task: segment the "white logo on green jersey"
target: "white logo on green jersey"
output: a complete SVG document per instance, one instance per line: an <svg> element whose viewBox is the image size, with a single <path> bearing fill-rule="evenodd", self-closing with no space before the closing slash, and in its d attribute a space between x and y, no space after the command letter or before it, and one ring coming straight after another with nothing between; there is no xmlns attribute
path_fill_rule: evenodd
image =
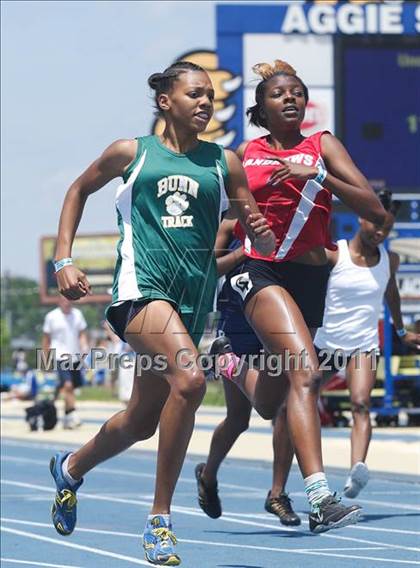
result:
<svg viewBox="0 0 420 568"><path fill-rule="evenodd" d="M183 175L172 175L161 179L157 182L158 190L157 197L159 198L169 192L175 192L177 191L182 192L197 198L199 183L191 178Z"/></svg>
<svg viewBox="0 0 420 568"><path fill-rule="evenodd" d="M178 193L180 192L176 192L172 195L170 195L166 198L165 203L167 211L169 214L178 216L182 214L189 206L189 202L184 194Z"/></svg>
<svg viewBox="0 0 420 568"><path fill-rule="evenodd" d="M165 216L161 217L162 221L163 227L168 228L178 228L193 227L193 215L183 215L181 216Z"/></svg>
<svg viewBox="0 0 420 568"><path fill-rule="evenodd" d="M193 227L193 215L182 215L188 208L190 204L187 196L197 197L199 187L199 183L189 177L181 175L173 175L160 179L157 183L158 190L157 197L159 198L170 192L165 201L165 205L167 212L170 216L161 216L162 222L164 228L178 228Z"/></svg>

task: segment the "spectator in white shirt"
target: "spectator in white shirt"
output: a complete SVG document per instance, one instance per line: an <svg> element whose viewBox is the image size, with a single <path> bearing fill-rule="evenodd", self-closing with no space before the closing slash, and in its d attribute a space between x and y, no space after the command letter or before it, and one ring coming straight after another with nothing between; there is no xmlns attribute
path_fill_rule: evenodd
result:
<svg viewBox="0 0 420 568"><path fill-rule="evenodd" d="M70 301L60 295L58 299L58 307L46 314L43 327L42 349L46 355L50 350L54 350L54 358L57 362L58 384L57 391L62 393L65 405L65 414L63 422L64 428L69 429L79 426L81 422L75 411L76 402L74 390L82 386L82 376L80 366L80 354L88 352L87 324L81 311L73 307Z"/></svg>

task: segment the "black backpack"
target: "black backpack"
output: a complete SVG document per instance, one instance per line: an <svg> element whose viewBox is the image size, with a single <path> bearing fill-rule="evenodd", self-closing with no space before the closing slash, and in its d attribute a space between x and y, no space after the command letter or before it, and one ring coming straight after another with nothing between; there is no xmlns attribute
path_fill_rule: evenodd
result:
<svg viewBox="0 0 420 568"><path fill-rule="evenodd" d="M50 430L54 428L57 423L57 412L53 401L43 400L26 409L25 408L26 416L25 420L28 422L31 431L37 431L41 426L43 430Z"/></svg>

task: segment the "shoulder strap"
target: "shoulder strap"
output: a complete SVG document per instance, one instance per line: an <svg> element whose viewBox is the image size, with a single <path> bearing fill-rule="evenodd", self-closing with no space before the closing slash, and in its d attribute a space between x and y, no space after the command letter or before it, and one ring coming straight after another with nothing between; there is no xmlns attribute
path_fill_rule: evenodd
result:
<svg viewBox="0 0 420 568"><path fill-rule="evenodd" d="M135 157L131 163L129 165L124 173L123 178L124 183L126 183L137 164L140 158L144 141L143 143L144 138L138 136L135 140L137 141L137 148Z"/></svg>
<svg viewBox="0 0 420 568"><path fill-rule="evenodd" d="M379 246L380 258L379 265L382 265L385 269L388 275L392 274L391 273L390 260L390 256L384 245L381 243Z"/></svg>
<svg viewBox="0 0 420 568"><path fill-rule="evenodd" d="M325 131L320 131L313 134L308 137L313 145L315 150L320 157L321 155L321 139L323 135L327 133L332 134L327 130L323 130Z"/></svg>
<svg viewBox="0 0 420 568"><path fill-rule="evenodd" d="M347 241L345 239L341 239L337 241L338 251L339 255L338 256L338 260L336 266L341 265L339 264L350 262L351 260L350 252L349 250Z"/></svg>

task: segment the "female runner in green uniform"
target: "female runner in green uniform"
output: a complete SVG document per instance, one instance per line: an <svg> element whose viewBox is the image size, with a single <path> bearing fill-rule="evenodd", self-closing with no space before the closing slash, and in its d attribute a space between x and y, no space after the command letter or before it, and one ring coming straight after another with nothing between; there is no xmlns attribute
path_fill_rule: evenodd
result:
<svg viewBox="0 0 420 568"><path fill-rule="evenodd" d="M205 317L212 308L217 276L213 249L221 214L228 197L250 238L262 254L271 254L275 245L274 236L249 191L241 163L235 154L215 144L200 141L197 136L204 131L212 116L214 92L209 76L200 66L187 62L177 62L162 73L156 73L149 78L149 85L155 92L155 102L166 123L163 135L116 141L73 183L66 195L61 215L55 264L59 290L67 298L76 300L90 294L87 277L71 263L71 249L87 197L120 175L124 179L116 194L117 215L121 236L115 273L112 304L107 311L108 321L116 332L129 343L135 352L149 357L151 368L145 371L137 367L137 375L127 409L115 415L104 424L96 436L75 453L58 453L51 460L50 467L57 489L52 511L54 526L61 535L69 535L76 525L76 491L81 485L83 476L98 464L128 448L135 442L149 438L160 428L155 496L143 537L146 559L153 564L171 566L180 564L170 518L170 504L194 425L194 415L205 393L205 378L197 363L197 344L204 328Z"/></svg>

